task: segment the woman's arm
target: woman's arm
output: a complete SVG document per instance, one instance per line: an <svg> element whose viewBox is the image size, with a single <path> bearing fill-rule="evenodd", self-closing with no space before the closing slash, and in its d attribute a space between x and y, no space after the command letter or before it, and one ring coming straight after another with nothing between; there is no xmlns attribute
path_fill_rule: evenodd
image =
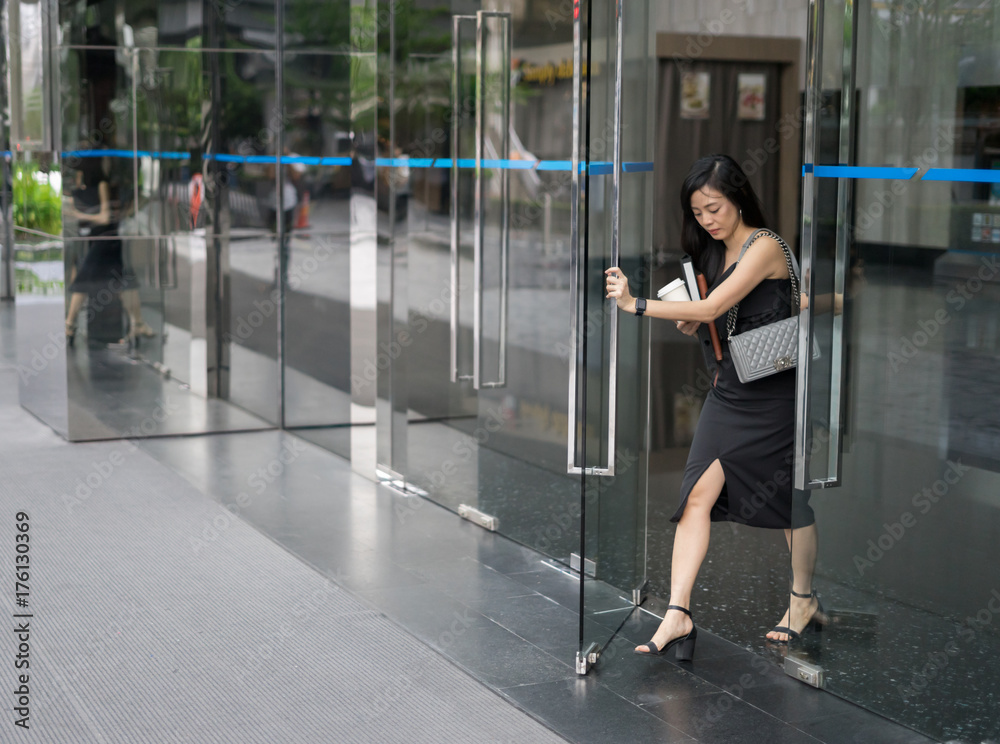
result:
<svg viewBox="0 0 1000 744"><path fill-rule="evenodd" d="M764 279L775 278L787 278L787 266L781 246L771 238L762 236L758 238L729 276L704 300L674 302L647 299L646 315L657 318L678 321L712 322L741 300ZM619 309L635 313L635 299L629 292L627 279L619 268L613 267L605 271L607 278L607 297L616 299Z"/></svg>
<svg viewBox="0 0 1000 744"><path fill-rule="evenodd" d="M80 211L71 205L64 206L64 212L75 219L82 220L95 225L105 225L110 223L111 214L110 197L110 188L108 182L101 181L98 188L100 203L100 211L96 214L90 214Z"/></svg>

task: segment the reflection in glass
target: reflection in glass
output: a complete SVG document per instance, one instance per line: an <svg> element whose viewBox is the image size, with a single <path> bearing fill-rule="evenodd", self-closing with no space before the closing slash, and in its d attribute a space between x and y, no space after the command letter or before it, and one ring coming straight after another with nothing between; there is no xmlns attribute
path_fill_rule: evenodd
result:
<svg viewBox="0 0 1000 744"><path fill-rule="evenodd" d="M978 712L1000 700L1000 679L994 661L1000 648L992 607L998 607L994 573L979 569L998 563L1000 422L994 371L1000 361L997 337L1000 300L1000 210L994 189L1000 93L994 32L998 10L990 5L958 10L948 6L911 12L900 6L874 4L857 8L858 20L849 40L857 46L856 65L839 50L845 39L828 34L818 51L846 68L842 79L854 78L856 138L829 128L825 140L856 155L856 165L902 168L895 177L857 178L853 198L834 214L829 205L807 205L806 219L825 223L813 246L817 293L842 285L844 378L817 366L809 378L810 401L842 399L843 423L841 487L817 495L812 502L824 531L816 574L834 628L797 652L827 669L828 689L942 740L988 740L1000 734L995 715ZM841 261L828 247L836 238L847 241L848 252ZM813 430L822 433L822 419L813 414ZM877 657L876 667L859 661Z"/></svg>
<svg viewBox="0 0 1000 744"><path fill-rule="evenodd" d="M286 207L294 205L286 214L287 277L285 288L284 404L286 426L297 430L303 436L345 456L352 456L350 423L374 423L374 365L359 375L352 371L352 363L364 350L353 343L352 321L370 314L371 298L365 298L364 307L352 307L366 291L368 284L355 284L352 277L352 255L369 211L374 218L374 210L358 210L363 195L354 191L362 185L360 162L371 126L355 116L367 103L367 94L357 88L364 77L364 49L351 50L351 30L362 25L361 8L352 9L349 3L284 0L285 44L283 78ZM368 408L352 410L352 391ZM374 254L375 246L367 242L357 247ZM298 51L311 48L322 52Z"/></svg>
<svg viewBox="0 0 1000 744"><path fill-rule="evenodd" d="M259 428L277 420L278 385L277 363L275 197L274 139L281 123L273 111L276 72L272 55L112 47L117 37L109 4L91 5L75 31L86 44L60 50L62 156L59 171L52 171L41 158L24 157L19 163L21 188L15 189L22 234L38 244L45 232L63 235L65 315L58 328L68 350L63 375L68 392L66 425L52 424L72 440ZM44 289L49 280L36 259L22 274L24 289ZM24 405L48 417L40 386L25 385ZM42 327L26 322L19 330L28 360Z"/></svg>

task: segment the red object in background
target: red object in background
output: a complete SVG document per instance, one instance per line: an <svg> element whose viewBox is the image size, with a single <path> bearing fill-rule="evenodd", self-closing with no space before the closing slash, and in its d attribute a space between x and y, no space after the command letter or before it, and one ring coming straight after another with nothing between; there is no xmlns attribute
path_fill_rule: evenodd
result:
<svg viewBox="0 0 1000 744"><path fill-rule="evenodd" d="M295 225L295 229L310 228L309 215L310 205L309 192L305 191L303 194L302 201L299 206L297 219Z"/></svg>
<svg viewBox="0 0 1000 744"><path fill-rule="evenodd" d="M192 229L197 227L198 218L203 197L203 176L197 173L192 176L190 186L190 209L191 225Z"/></svg>

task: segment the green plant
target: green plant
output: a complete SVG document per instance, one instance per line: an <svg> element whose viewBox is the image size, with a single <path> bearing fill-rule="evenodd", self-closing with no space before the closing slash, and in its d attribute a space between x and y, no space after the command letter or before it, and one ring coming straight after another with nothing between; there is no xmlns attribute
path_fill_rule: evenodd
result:
<svg viewBox="0 0 1000 744"><path fill-rule="evenodd" d="M14 192L13 219L16 226L60 237L62 230L62 206L60 191L50 183L46 175L41 173L37 165L32 163L13 163L13 188Z"/></svg>

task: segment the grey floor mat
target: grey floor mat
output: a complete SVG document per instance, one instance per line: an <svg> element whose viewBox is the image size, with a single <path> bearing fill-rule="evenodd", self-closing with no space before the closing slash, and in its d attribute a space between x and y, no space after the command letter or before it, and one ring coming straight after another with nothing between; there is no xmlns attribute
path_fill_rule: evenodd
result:
<svg viewBox="0 0 1000 744"><path fill-rule="evenodd" d="M182 478L125 442L60 445L43 436L48 447L10 449L0 440L4 473L0 486L0 544L6 552L2 600L6 615L30 611L30 731L13 727L12 666L4 675L4 720L0 725L0 741L37 742L472 742L561 742L560 737L518 710L215 503L207 500ZM30 513L30 608L13 607L14 514L20 509ZM17 640L9 630L0 636L0 657L13 660ZM8 414L28 428L43 426ZM7 441L14 433L8 425L0 434Z"/></svg>

